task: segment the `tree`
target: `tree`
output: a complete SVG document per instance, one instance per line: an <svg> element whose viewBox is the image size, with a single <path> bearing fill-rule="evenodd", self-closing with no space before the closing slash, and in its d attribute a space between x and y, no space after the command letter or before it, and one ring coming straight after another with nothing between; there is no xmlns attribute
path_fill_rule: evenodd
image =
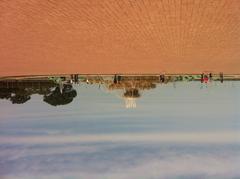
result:
<svg viewBox="0 0 240 179"><path fill-rule="evenodd" d="M13 104L22 104L26 102L31 99L30 94L24 89L16 89L14 92L16 93L14 94L13 92L13 95L11 95L10 100L12 103Z"/></svg>
<svg viewBox="0 0 240 179"><path fill-rule="evenodd" d="M73 89L71 85L64 85L62 92L62 94L59 86L54 89L55 90L50 93L51 94L45 95L43 101L53 106L64 105L71 103L73 100L77 95L77 94L76 90Z"/></svg>

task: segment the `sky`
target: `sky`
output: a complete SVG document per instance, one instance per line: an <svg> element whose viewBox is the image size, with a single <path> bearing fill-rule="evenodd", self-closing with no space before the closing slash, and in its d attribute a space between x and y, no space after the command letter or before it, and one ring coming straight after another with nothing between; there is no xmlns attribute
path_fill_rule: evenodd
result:
<svg viewBox="0 0 240 179"><path fill-rule="evenodd" d="M0 178L8 179L25 178L89 178L114 178L118 179L141 178L240 178L239 168L240 164L240 114L239 110L240 102L240 82L214 83L203 87L199 82L183 82L175 84L158 85L156 89L141 91L141 98L136 100L137 107L133 109L126 109L124 100L120 91L108 91L103 86L99 89L97 85L86 85L74 86L78 94L71 104L55 107L43 102L42 96L33 95L31 100L22 105L13 105L7 100L0 100Z"/></svg>

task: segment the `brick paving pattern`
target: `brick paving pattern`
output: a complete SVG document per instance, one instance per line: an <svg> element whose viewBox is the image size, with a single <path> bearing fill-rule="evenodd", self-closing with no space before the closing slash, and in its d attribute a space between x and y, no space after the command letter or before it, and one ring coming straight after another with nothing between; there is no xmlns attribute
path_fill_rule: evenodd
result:
<svg viewBox="0 0 240 179"><path fill-rule="evenodd" d="M1 62L0 75L38 74L61 73L159 73L163 72L170 73L200 73L204 71L231 73L240 73L240 0L77 0L0 0L0 58Z"/></svg>

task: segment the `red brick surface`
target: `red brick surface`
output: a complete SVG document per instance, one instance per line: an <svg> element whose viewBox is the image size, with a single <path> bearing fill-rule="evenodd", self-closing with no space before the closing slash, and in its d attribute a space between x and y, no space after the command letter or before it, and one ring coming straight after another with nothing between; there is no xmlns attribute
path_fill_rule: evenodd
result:
<svg viewBox="0 0 240 179"><path fill-rule="evenodd" d="M46 74L53 73L158 73L162 72L171 73L198 73L205 71L232 73L240 73L240 0L0 0L0 75Z"/></svg>

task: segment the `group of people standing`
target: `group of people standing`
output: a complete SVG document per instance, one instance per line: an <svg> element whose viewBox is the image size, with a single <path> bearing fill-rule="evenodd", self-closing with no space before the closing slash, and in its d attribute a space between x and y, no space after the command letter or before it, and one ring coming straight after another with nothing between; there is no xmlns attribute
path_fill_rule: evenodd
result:
<svg viewBox="0 0 240 179"><path fill-rule="evenodd" d="M211 73L202 73L201 76L201 83L207 83L211 81L212 81L213 77L213 74ZM219 74L220 78L220 82L223 83L224 77L222 72Z"/></svg>
<svg viewBox="0 0 240 179"><path fill-rule="evenodd" d="M213 79L213 75L210 71L210 73L205 73L205 72L201 74L201 80L200 78L201 83L208 83L212 81ZM115 85L116 84L119 83L122 79L123 78L119 75L115 74L114 77L113 81ZM75 75L71 75L71 82L74 83L79 83L79 78L77 74L73 74ZM163 83L166 81L166 78L164 74L161 74L159 77L160 82ZM224 76L222 72L219 74L220 80L220 81L222 84L224 80Z"/></svg>
<svg viewBox="0 0 240 179"><path fill-rule="evenodd" d="M79 79L78 74L72 74L71 77L71 83L79 83Z"/></svg>

